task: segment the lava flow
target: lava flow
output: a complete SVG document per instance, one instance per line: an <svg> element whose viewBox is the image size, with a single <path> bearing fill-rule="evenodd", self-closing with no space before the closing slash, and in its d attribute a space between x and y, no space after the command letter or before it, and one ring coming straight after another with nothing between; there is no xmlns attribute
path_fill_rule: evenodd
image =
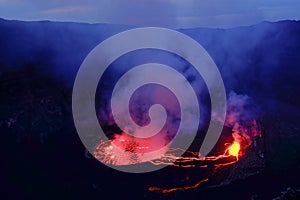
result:
<svg viewBox="0 0 300 200"><path fill-rule="evenodd" d="M185 150L172 148L162 151L160 157L155 159L148 157L142 157L135 152L140 149L147 148L146 143L142 144L138 144L128 138L119 136L114 138L112 141L100 142L95 151L94 156L98 159L108 164L119 165L131 165L138 164L144 162L148 162L154 165L167 165L176 167L187 168L207 168L209 166L217 170L221 167L231 165L237 162L239 158L240 154L241 145L238 141L234 141L230 146L225 149L224 153L216 156L209 156L201 157L198 152L189 151L185 151L184 156L180 156ZM168 193L176 191L182 191L196 188L203 183L208 181L210 179L206 178L199 181L195 184L190 186L178 187L166 189L157 187L148 187L149 191L154 191L162 193Z"/></svg>
<svg viewBox="0 0 300 200"><path fill-rule="evenodd" d="M149 191L154 191L162 193L168 193L176 191L184 191L189 189L193 189L196 188L201 184L208 181L209 179L207 178L202 180L201 180L197 183L194 185L190 186L178 187L176 188L164 189L156 187L149 187Z"/></svg>
<svg viewBox="0 0 300 200"><path fill-rule="evenodd" d="M245 95L238 95L232 92L229 96L227 103L227 114L224 126L231 128L230 136L224 136L224 139L219 140L220 142L225 141L229 143L215 145L217 150L212 151L217 155L202 156L199 152L190 151L185 149L175 148L171 148L168 146L170 138L160 135L160 137L142 138L137 139L134 137L125 133L119 134L115 134L111 140L105 140L100 142L93 153L95 158L106 164L118 166L135 165L142 163L147 163L151 165L159 165L176 167L181 168L193 168L199 170L203 170L203 179L190 186L177 187L166 189L158 187L149 187L148 190L163 193L168 193L176 191L183 191L196 188L205 182L212 181L213 183L214 175L220 172L222 168L232 165L239 161L239 159L247 153L247 149L251 144L256 145L256 139L261 136L261 128L259 123L255 119L257 115L255 111L257 110L250 106L250 98Z"/></svg>
<svg viewBox="0 0 300 200"><path fill-rule="evenodd" d="M149 187L148 190L163 193L168 193L176 191L183 191L196 188L205 182L209 181L209 177L211 176L223 167L232 165L238 161L241 156L245 155L247 149L252 143L251 137L260 137L260 129L255 120L247 126L243 126L237 125L233 128L232 133L233 142L224 144L226 147L222 153L218 155L202 156L197 152L190 151L178 148L170 148L167 146L159 151L157 151L153 154L146 154L147 150L154 148L156 141L144 139L142 140L136 140L127 134L116 134L114 138L110 140L100 142L94 152L94 157L105 163L116 166L135 165L146 162L155 165L164 165L183 168L207 169L212 171L213 174L210 174L205 178L193 185L181 187L176 187L167 189L156 187ZM158 144L161 145L160 140Z"/></svg>
<svg viewBox="0 0 300 200"><path fill-rule="evenodd" d="M216 156L206 156L204 157L199 155L199 152L188 151L178 148L170 148L166 147L160 151L155 153L155 155L151 156L144 154L137 153L142 149L148 149L147 143L138 143L125 135L115 137L113 140L107 141L101 141L94 151L94 156L99 160L105 163L114 165L118 166L125 165L132 165L141 163L145 162L149 162L155 165L168 165L178 167L188 168L192 167L201 168L206 168L208 163L217 167L232 164L238 160L240 153L241 146L238 141L234 141L230 146L225 149L224 153ZM185 152L184 156L179 156L183 154ZM221 163L215 162L220 161Z"/></svg>

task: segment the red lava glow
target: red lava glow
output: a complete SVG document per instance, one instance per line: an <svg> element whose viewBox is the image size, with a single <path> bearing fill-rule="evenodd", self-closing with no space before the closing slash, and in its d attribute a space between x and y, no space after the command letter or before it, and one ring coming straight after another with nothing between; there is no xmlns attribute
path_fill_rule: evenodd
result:
<svg viewBox="0 0 300 200"><path fill-rule="evenodd" d="M161 150L151 154L151 150L155 149L156 141L152 140L151 141L141 140L137 141L125 135L116 135L112 140L106 141L100 141L94 152L95 158L105 163L116 166L133 165L147 162L156 165L166 165L183 168L193 168L200 169L207 168L212 169L214 174L218 170L223 167L232 165L238 161L240 157L244 155L247 147L251 145L251 137L244 133L248 130L233 129L233 135L234 141L230 144L224 144L228 147L224 149L224 152L218 155L208 156L202 157L198 152L188 151L178 148L170 148L167 146ZM209 177L199 181L193 185L181 187L176 187L167 189L156 187L149 187L147 190L166 194L177 191L183 191L196 188L205 182L209 181ZM260 130L255 122L255 131L251 130L254 136L260 136ZM146 152L150 152L150 154L143 154ZM162 144L160 141L159 146Z"/></svg>
<svg viewBox="0 0 300 200"><path fill-rule="evenodd" d="M149 187L148 191L149 190L150 191L154 191L162 193L170 193L176 191L183 191L196 188L203 183L208 181L209 179L207 178L202 180L201 180L194 185L190 186L180 187L176 188L164 189L156 187Z"/></svg>
<svg viewBox="0 0 300 200"><path fill-rule="evenodd" d="M185 156L177 156L182 154L184 150L177 148L170 149L162 151L160 157L155 159L151 158L140 157L136 154L135 149L144 148L134 143L130 147L130 145L126 147L126 151L121 152L119 148L115 146L116 141L108 141L104 142L100 142L93 155L99 160L108 164L119 165L123 165L138 164L144 162L149 162L154 165L167 165L176 167L187 168L208 168L208 166L212 167L216 170L222 167L226 166L231 165L237 162L241 146L236 140L227 148L225 150L223 154L215 156L210 156L200 157L198 152L188 151L185 152ZM178 187L167 189L156 187L149 187L147 190L166 194L177 191L183 191L191 189L195 189L203 183L208 181L210 179L206 178L206 179L201 180L195 184L190 186ZM120 141L118 142L122 142L124 138L120 137Z"/></svg>
<svg viewBox="0 0 300 200"><path fill-rule="evenodd" d="M237 141L234 141L225 151L223 154L216 156L211 156L199 157L197 152L188 152L191 156L186 156L176 157L174 152L180 149L174 149L167 152L164 157L156 160L150 161L151 163L156 165L165 164L177 167L188 168L206 168L209 166L206 164L197 164L197 162L212 162L211 166L216 170L222 167L234 164L238 161L239 152L241 147ZM210 180L207 178L201 180L195 184L190 186L178 187L167 189L156 187L149 187L148 190L153 192L157 192L165 194L177 191L183 191L191 189L194 189L198 187L203 183ZM175 162L169 162L173 160Z"/></svg>
<svg viewBox="0 0 300 200"><path fill-rule="evenodd" d="M194 167L197 168L207 168L207 162L211 162L215 167L222 166L232 164L238 160L239 152L241 147L239 143L235 141L227 148L224 153L216 156L207 156L203 157L199 156L199 152L188 151L178 148L167 148L167 147L160 152L155 152L155 155L146 157L142 154L137 153L139 149L143 148L147 148L147 146L143 146L135 143L127 143L126 146L121 146L121 149L117 144L121 141L117 142L115 140L125 140L121 137L112 141L101 141L97 147L94 152L94 156L99 160L105 163L114 165L118 166L126 165L137 164L145 162L149 162L155 165L168 165L177 167L188 168ZM184 153L185 151L185 156L178 156ZM202 161L208 161L205 163ZM221 163L215 162L217 161Z"/></svg>

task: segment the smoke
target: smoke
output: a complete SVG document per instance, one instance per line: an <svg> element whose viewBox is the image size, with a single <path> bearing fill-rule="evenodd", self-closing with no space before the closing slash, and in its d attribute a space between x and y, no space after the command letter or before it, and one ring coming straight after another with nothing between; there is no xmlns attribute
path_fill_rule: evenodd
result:
<svg viewBox="0 0 300 200"><path fill-rule="evenodd" d="M296 96L300 84L299 73L300 58L298 55L300 42L299 37L300 33L299 22L286 21L277 23L262 23L258 25L224 30L220 29L189 29L180 31L192 37L204 47L213 58L219 69L223 78L227 91L233 90L253 97L265 111L275 111L284 103L299 108L299 100ZM83 60L94 47L107 38L117 33L130 28L125 26L78 24L74 23L24 22L0 20L0 74L4 76L7 69L17 69L7 79L13 79L21 72L17 70L30 66L37 72L46 74L49 78L58 79L71 89L77 72ZM231 126L243 133L248 142L255 131L247 132L248 128L257 126L253 120L257 119L257 109L250 106L252 101L248 96L229 93L228 114L226 125ZM188 77L199 98L203 95L205 85L200 78L194 76L195 72L182 59L155 52L147 56L147 52L141 51L140 55L136 53L132 58L138 61L134 64L140 64L150 62L157 62L173 67L183 74ZM103 109L97 113L106 120L112 118L109 106L105 100L109 95L110 87L121 74L115 71L126 71L131 63L127 60L115 64L119 67L109 71L103 79L103 85L108 87L107 91L102 90L100 95L104 100L100 102ZM204 104L201 110L201 116L210 114L206 109L208 104ZM297 109L280 109L287 113ZM167 44L176 41L163 41ZM110 126L113 120L107 120ZM234 134L236 138L242 134ZM195 119L191 116L191 122ZM201 122L203 127L205 122Z"/></svg>
<svg viewBox="0 0 300 200"><path fill-rule="evenodd" d="M297 40L296 34L300 34L299 22L285 21L286 22L271 23L265 22L254 26L223 30L198 30L182 31L196 39L199 43L203 45L213 58L220 70L226 87L228 92L232 90L249 95L259 101L261 106L266 110L274 112L279 108L281 102L290 103L299 106L299 101L295 98L289 98L294 90L296 84L300 84L299 80L295 77L299 75L299 68L300 60L294 52L300 51L296 46L300 45L299 36Z"/></svg>
<svg viewBox="0 0 300 200"><path fill-rule="evenodd" d="M232 127L233 129L233 133L232 135L235 140L240 143L243 149L245 149L250 146L252 141L252 137L256 136L260 136L260 131L259 126L256 121L261 117L262 113L261 109L257 106L253 100L247 95L238 94L233 91L231 91L228 96L227 105L227 113L225 122L225 126Z"/></svg>
<svg viewBox="0 0 300 200"><path fill-rule="evenodd" d="M224 81L227 91L235 90L241 93L248 94L253 97L260 100L264 107L269 110L278 108L278 101L289 103L299 106L299 102L297 98L290 98L294 95L295 87L300 84L299 71L300 60L298 55L300 42L299 37L300 31L298 22L288 21L276 23L263 23L254 26L230 29L225 30L221 29L186 29L180 31L190 36L200 43L208 52L212 57L218 66ZM82 62L89 52L99 43L109 37L119 32L131 28L127 26L103 25L104 24L95 25L74 23L26 22L10 21L0 20L0 67L4 69L7 68L24 68L28 66L32 67L38 72L44 72L47 76L63 80L67 86L72 87L77 72ZM182 65L182 72L186 65ZM189 77L193 78L193 74ZM289 77L288 82L286 77Z"/></svg>
<svg viewBox="0 0 300 200"><path fill-rule="evenodd" d="M182 90L178 96L185 96L185 101L190 101L190 96L185 95L186 90L185 85L188 84L192 87L200 103L200 111L201 117L199 126L200 130L204 128L209 118L209 103L206 86L196 70L185 60L173 54L159 50L145 49L146 50L133 51L122 56L112 63L102 77L97 91L98 99L96 97L96 102L101 120L103 121L102 125L109 124L107 125L115 123L111 114L110 102L112 93L111 93L117 81L129 70L136 66L147 63L161 63L174 69L188 80L184 82L174 80L174 88L182 88ZM144 88L143 91L146 95L145 99L154 103L160 102L161 105L167 109L167 112L172 110L176 110L175 101L170 101L165 91L163 92L159 87L152 87L150 88ZM146 74L136 74L127 78L126 84L123 85L122 91L126 92L129 86L129 83L133 80L138 81L138 82L143 80L145 76L150 77L156 77L160 74L154 69ZM136 111L141 110L147 111L142 101L135 101ZM173 75L169 73L164 73L164 79L174 79ZM200 121L191 114L189 115L190 121ZM178 120L178 114L174 114L174 121ZM189 133L191 131L187 126L185 132ZM140 92L136 94L143 94Z"/></svg>

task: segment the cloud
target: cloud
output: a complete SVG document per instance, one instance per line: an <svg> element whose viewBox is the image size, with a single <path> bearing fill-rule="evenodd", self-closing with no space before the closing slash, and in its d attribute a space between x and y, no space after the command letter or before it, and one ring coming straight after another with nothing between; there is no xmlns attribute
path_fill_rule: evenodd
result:
<svg viewBox="0 0 300 200"><path fill-rule="evenodd" d="M233 27L239 25L252 25L252 24L261 22L263 17L262 17L261 13L253 13L248 15L240 14L230 14L218 15L202 16L182 17L178 17L176 18L177 22L177 26L182 28L197 27L210 27L214 28L215 27L220 28L224 28Z"/></svg>
<svg viewBox="0 0 300 200"><path fill-rule="evenodd" d="M223 1L219 0L204 0L200 1L194 0L133 0L76 0L68 1L54 0L50 1L30 0L25 1L17 0L0 0L0 9L1 17L10 19L33 20L43 20L93 22L121 24L128 24L140 26L161 26L174 28L185 27L200 27L202 26L226 28L230 27L253 24L267 20L274 21L286 19L300 19L299 12L300 2L296 0L267 0L263 1L257 0L248 0L244 1L234 0Z"/></svg>
<svg viewBox="0 0 300 200"><path fill-rule="evenodd" d="M20 0L0 0L0 4L12 4L20 2Z"/></svg>
<svg viewBox="0 0 300 200"><path fill-rule="evenodd" d="M72 7L66 7L50 9L41 11L41 13L46 14L53 14L66 13L70 13L87 12L93 10L93 8L89 6L74 6Z"/></svg>

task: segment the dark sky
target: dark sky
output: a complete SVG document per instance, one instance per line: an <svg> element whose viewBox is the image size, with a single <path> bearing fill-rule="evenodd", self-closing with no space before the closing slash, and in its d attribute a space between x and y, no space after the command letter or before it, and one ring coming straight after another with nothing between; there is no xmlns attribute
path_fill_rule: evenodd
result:
<svg viewBox="0 0 300 200"><path fill-rule="evenodd" d="M41 0L0 0L0 17L5 19L36 20L70 21L96 23L105 23L128 24L143 26L162 26L174 28L193 27L217 27L224 28L254 24L264 21L275 21L287 19L291 19L300 20L300 0L53 0L49 1Z"/></svg>

